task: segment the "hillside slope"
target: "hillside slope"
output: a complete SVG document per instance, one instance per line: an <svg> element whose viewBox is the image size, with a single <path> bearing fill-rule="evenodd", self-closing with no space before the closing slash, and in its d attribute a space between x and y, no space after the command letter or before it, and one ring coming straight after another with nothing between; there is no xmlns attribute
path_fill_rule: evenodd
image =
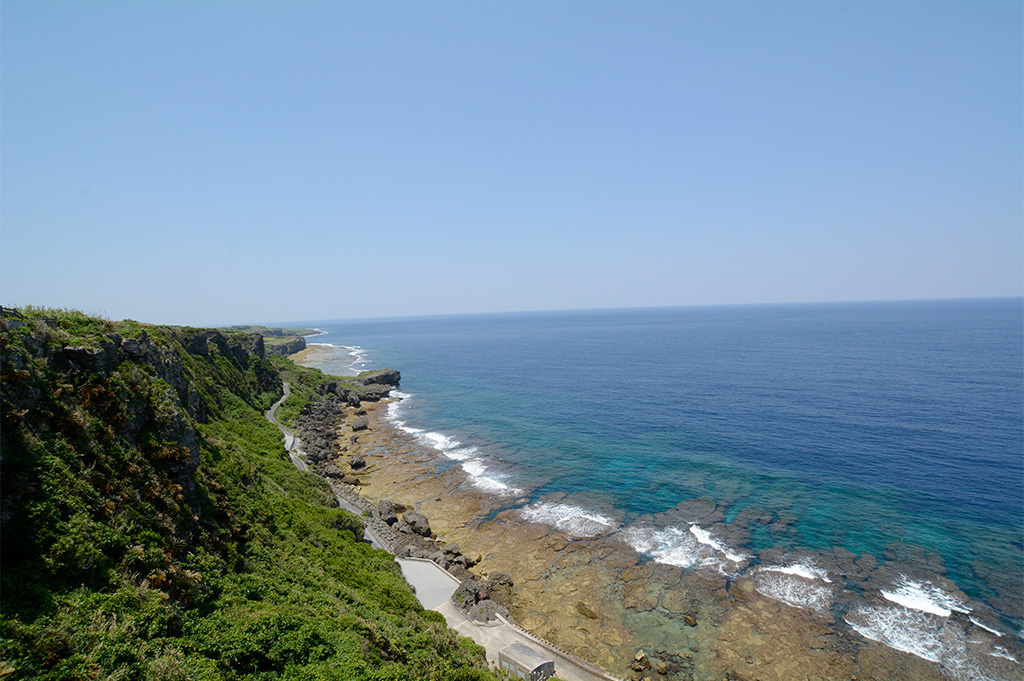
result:
<svg viewBox="0 0 1024 681"><path fill-rule="evenodd" d="M2 416L0 470L0 678L91 679L491 679L478 646L446 629L442 616L421 608L389 555L360 542L362 520L336 507L326 482L295 470L285 456L280 432L261 413L282 394L278 370L267 362L261 336L103 321L77 313L34 310L29 314L56 316L55 326L32 319L17 329L0 328Z"/></svg>

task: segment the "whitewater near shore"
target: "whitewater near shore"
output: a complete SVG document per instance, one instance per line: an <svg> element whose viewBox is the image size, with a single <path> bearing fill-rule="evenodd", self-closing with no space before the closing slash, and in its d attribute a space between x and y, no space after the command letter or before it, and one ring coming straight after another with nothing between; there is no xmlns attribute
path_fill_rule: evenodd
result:
<svg viewBox="0 0 1024 681"><path fill-rule="evenodd" d="M600 432L588 424L587 401L613 405L640 425L665 418L646 395L578 395L570 420L549 401L543 403L551 417L530 421L517 450L471 435L473 427L437 426L438 400L478 394L479 409L460 406L468 421L514 415L519 407L516 378L507 379L494 401L487 383L467 383L467 375L479 382L493 367L466 372L475 348L458 336L438 334L438 345L422 344L423 323L414 350L447 351L461 363L432 362L440 371L429 376L403 368L403 391L387 404L370 405L371 432L360 436L360 451L369 463L360 491L373 500L388 498L425 512L438 535L482 557L481 571L503 570L517 576L515 615L523 625L568 650L624 676L637 648L668 650L694 659L692 678L744 678L1013 679L1021 676L1021 636L993 606L965 593L947 573L943 558L914 544L891 540L878 551L850 551L840 546L865 542L840 534L828 548L806 548L812 506L800 500L836 494L832 487L817 491L800 481L761 479L716 457L682 470L710 492L676 500L655 513L628 512L629 491L649 499L659 478L601 457L601 438L616 437L617 431ZM330 373L350 373L373 364L377 350L321 345L311 361ZM620 481L618 489L576 483L574 492L550 483L530 466L542 465L566 479L586 478L589 471L571 457L572 447L590 447L591 473L607 477L610 470ZM989 563L975 557L970 569L996 587L997 605L1013 613L1021 587L988 570ZM534 452L556 452L552 438L561 438L559 458L530 458ZM770 484L774 495L790 497L775 505L756 486ZM514 357L537 363L537 345ZM501 339L515 334L524 322L517 318L515 327L502 326ZM859 516L834 521L833 525L857 527ZM891 518L881 531L900 532ZM393 354L382 361L402 366ZM644 357L629 359L642 368ZM543 391L530 399L547 399Z"/></svg>

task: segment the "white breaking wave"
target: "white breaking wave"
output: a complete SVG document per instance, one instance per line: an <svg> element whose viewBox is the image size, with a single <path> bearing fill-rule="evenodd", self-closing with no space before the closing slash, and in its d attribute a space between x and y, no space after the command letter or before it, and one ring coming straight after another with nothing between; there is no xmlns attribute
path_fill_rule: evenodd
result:
<svg viewBox="0 0 1024 681"><path fill-rule="evenodd" d="M613 520L600 514L586 510L577 506L547 502L542 502L521 508L520 515L529 521L549 525L576 537L592 537L609 533L617 527L617 523Z"/></svg>
<svg viewBox="0 0 1024 681"><path fill-rule="evenodd" d="M462 462L462 468L470 477L474 485L485 491L496 494L505 495L517 495L523 491L518 488L512 487L491 475L487 475L488 471L485 464L479 459L470 459Z"/></svg>
<svg viewBox="0 0 1024 681"><path fill-rule="evenodd" d="M834 598L833 588L825 585L831 583L825 571L813 566L798 563L790 566L769 566L758 568L754 574L755 588L759 593L794 607L809 609L823 613L831 608Z"/></svg>
<svg viewBox="0 0 1024 681"><path fill-rule="evenodd" d="M686 530L674 526L663 529L647 526L629 528L622 533L623 539L637 551L651 556L658 562L685 568L697 566L713 568L727 574L735 573L750 559L749 555L732 550L723 542L715 537L708 531L692 523Z"/></svg>
<svg viewBox="0 0 1024 681"><path fill-rule="evenodd" d="M1006 659L1016 663L1020 663L1019 662L1016 657L1009 653L1004 647L1000 646L995 646L993 652L989 653L991 656Z"/></svg>
<svg viewBox="0 0 1024 681"><path fill-rule="evenodd" d="M939 662L944 645L940 635L945 621L944 617L919 610L902 607L864 605L847 615L844 619L852 628L866 638L876 641L900 651L912 654L933 662Z"/></svg>
<svg viewBox="0 0 1024 681"><path fill-rule="evenodd" d="M716 551L721 553L730 561L737 564L741 564L750 558L747 554L733 551L725 544L719 540L715 539L711 533L695 524L691 524L689 530L696 538L701 543L707 545Z"/></svg>
<svg viewBox="0 0 1024 681"><path fill-rule="evenodd" d="M393 390L392 394L396 399L388 404L387 418L395 427L413 436L418 440L451 460L462 462L462 468L467 474L474 485L487 492L502 495L513 495L520 494L522 490L509 485L488 472L485 462L477 457L478 449L471 446L465 446L456 439L438 432L428 431L410 426L401 417L401 410L404 402L413 395Z"/></svg>
<svg viewBox="0 0 1024 681"><path fill-rule="evenodd" d="M424 432L422 429L414 428L407 425L405 421L401 418L401 410L404 402L413 395L393 390L390 395L396 399L388 403L387 408L386 419L402 431L412 435L418 435Z"/></svg>
<svg viewBox="0 0 1024 681"><path fill-rule="evenodd" d="M969 620L974 624L979 627L991 633L1000 638L1004 636L1004 633L990 627L979 621L973 616L969 616Z"/></svg>
<svg viewBox="0 0 1024 681"><path fill-rule="evenodd" d="M1000 646L985 654L968 646L979 642L966 640L962 626L949 617L953 611L964 613L971 612L962 600L929 582L919 582L902 576L896 591L882 591L882 595L894 605L862 605L846 615L843 620L864 637L941 665L945 675L954 681L993 681L1004 678L1003 673L990 669L992 665L983 661L988 657L1001 657L1017 663L1016 659ZM973 623L989 631L974 619L970 618Z"/></svg>
<svg viewBox="0 0 1024 681"><path fill-rule="evenodd" d="M819 579L827 583L831 583L825 570L812 566L806 565L802 563L798 563L788 566L766 566L759 569L763 571L774 572L802 577L810 580Z"/></svg>
<svg viewBox="0 0 1024 681"><path fill-rule="evenodd" d="M359 372L363 366L370 364L366 353L360 346L347 346L330 343L307 342L307 347L311 346L315 346L331 348L337 350L345 350L349 356L348 360L347 370L355 374ZM328 332L323 332L312 336L322 335Z"/></svg>
<svg viewBox="0 0 1024 681"><path fill-rule="evenodd" d="M357 373L365 366L370 363L369 362L367 354L360 346L340 346L349 352L351 359L349 365L349 369Z"/></svg>
<svg viewBox="0 0 1024 681"><path fill-rule="evenodd" d="M888 600L904 607L944 617L949 617L953 611L968 613L972 611L963 601L930 582L920 582L903 576L898 584L898 588L894 591L881 590L882 596Z"/></svg>

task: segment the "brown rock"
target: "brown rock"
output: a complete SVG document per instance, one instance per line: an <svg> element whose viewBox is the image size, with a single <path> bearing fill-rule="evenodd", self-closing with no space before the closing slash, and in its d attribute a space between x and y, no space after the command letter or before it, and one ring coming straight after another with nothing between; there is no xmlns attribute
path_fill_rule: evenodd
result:
<svg viewBox="0 0 1024 681"><path fill-rule="evenodd" d="M647 564L642 566L636 566L625 569L620 575L621 580L627 583L649 578L651 574L651 569Z"/></svg>

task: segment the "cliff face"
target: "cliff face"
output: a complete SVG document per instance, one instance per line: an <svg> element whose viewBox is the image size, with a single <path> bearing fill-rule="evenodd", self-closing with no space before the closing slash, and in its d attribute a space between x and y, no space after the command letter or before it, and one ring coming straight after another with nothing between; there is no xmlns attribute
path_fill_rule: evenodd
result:
<svg viewBox="0 0 1024 681"><path fill-rule="evenodd" d="M262 414L281 395L281 382L259 335L103 321L76 313L41 311L57 320L52 327L30 317L19 329L0 325L0 590L0 675L16 678L282 679L295 678L490 678L478 649L459 641L435 614L422 611L390 557L359 542L362 521L338 508L328 486L318 477L296 471L285 454L280 433Z"/></svg>
<svg viewBox="0 0 1024 681"><path fill-rule="evenodd" d="M306 349L306 342L304 337L298 338L284 342L273 342L267 345L267 354L274 354L288 356Z"/></svg>
<svg viewBox="0 0 1024 681"><path fill-rule="evenodd" d="M3 332L1 351L3 412L0 523L3 567L16 569L26 561L61 566L62 572L92 576L99 581L120 566L136 565L128 551L137 532L155 531L180 548L158 564L166 570L195 537L203 504L194 478L202 457L197 425L209 422L223 412L225 399L236 398L255 409L280 390L275 369L265 362L262 337L244 335L229 339L218 331L117 326L83 317L56 327L28 324L14 332ZM110 523L130 525L127 534L110 533ZM54 513L39 514L40 508L53 506L55 496L62 499ZM58 557L71 548L75 555ZM95 504L105 509L96 515Z"/></svg>

